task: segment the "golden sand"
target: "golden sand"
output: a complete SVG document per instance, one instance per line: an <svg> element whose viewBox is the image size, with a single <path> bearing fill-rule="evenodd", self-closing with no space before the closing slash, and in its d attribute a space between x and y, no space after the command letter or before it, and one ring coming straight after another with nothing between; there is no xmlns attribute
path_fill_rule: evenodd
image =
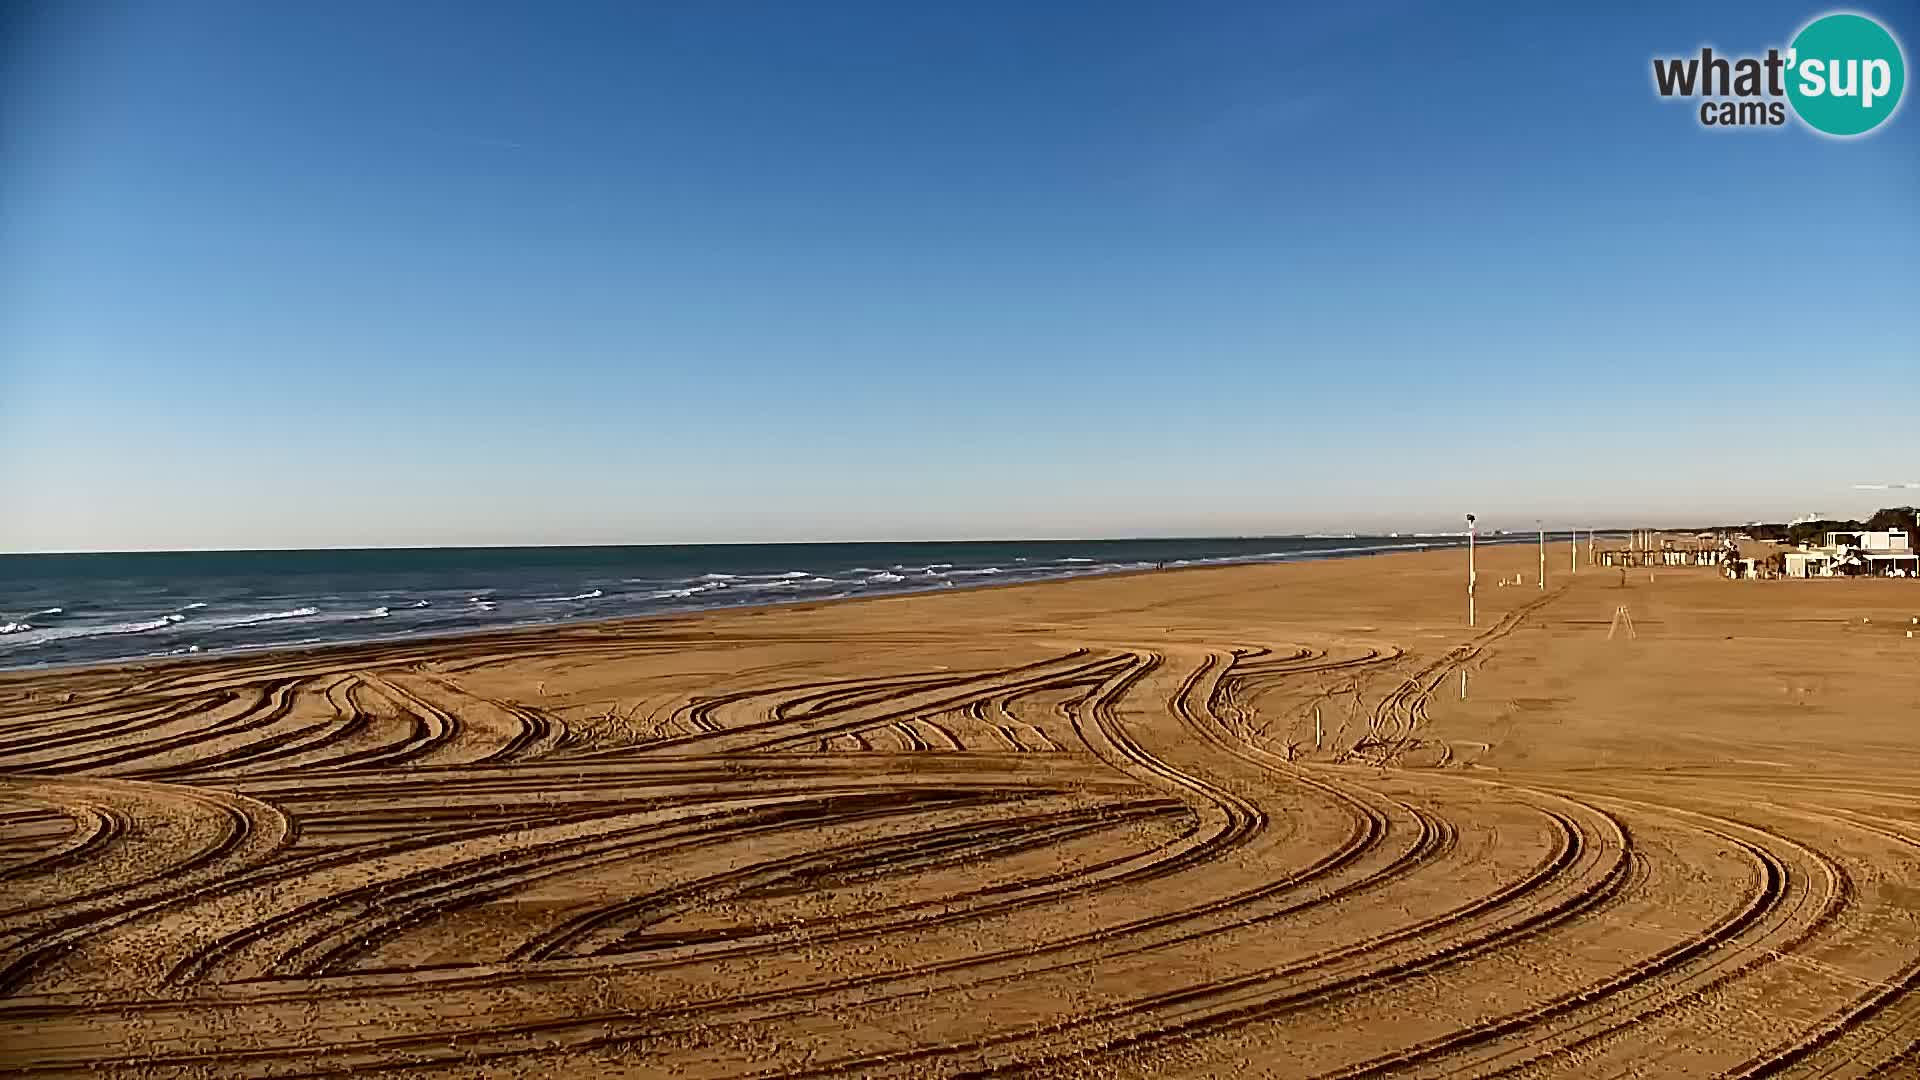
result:
<svg viewBox="0 0 1920 1080"><path fill-rule="evenodd" d="M1193 570L160 665L0 677L0 1069L50 1076L515 1075L1083 1075L1517 1077L1920 1076L1920 636L1920 582L1729 582L1704 569L1568 572L1566 547L1549 548L1549 587L1537 589L1533 546L1482 547L1478 627L1466 627L1463 551Z"/></svg>

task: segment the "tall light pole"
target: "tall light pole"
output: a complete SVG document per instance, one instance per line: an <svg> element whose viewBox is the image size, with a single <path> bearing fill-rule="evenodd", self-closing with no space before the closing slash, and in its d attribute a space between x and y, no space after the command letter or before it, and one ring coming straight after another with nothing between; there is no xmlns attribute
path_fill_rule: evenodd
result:
<svg viewBox="0 0 1920 1080"><path fill-rule="evenodd" d="M1577 574L1578 566L1578 530L1577 526L1570 532L1570 573Z"/></svg>
<svg viewBox="0 0 1920 1080"><path fill-rule="evenodd" d="M1536 524L1539 531L1539 590L1544 591L1545 577L1545 568L1546 560L1544 538L1544 523L1537 518Z"/></svg>
<svg viewBox="0 0 1920 1080"><path fill-rule="evenodd" d="M1469 563L1467 585L1468 624L1470 628L1475 626L1475 587L1476 577L1474 559L1475 529L1474 531L1475 515L1468 513L1466 517L1469 545Z"/></svg>

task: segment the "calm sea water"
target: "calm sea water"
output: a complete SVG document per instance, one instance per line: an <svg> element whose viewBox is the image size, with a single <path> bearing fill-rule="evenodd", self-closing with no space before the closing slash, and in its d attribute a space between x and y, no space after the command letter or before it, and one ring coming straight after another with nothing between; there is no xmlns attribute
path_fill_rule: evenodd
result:
<svg viewBox="0 0 1920 1080"><path fill-rule="evenodd" d="M460 632L486 628L917 591L1172 566L1340 557L1461 544L1455 537L1336 537L1293 538L415 549L0 555L0 668L63 665Z"/></svg>

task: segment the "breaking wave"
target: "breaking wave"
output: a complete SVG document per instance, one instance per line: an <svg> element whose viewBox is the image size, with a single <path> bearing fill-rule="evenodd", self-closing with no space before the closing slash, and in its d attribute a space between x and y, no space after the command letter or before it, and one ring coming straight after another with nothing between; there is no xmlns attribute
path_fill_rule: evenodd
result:
<svg viewBox="0 0 1920 1080"><path fill-rule="evenodd" d="M29 624L15 622L6 624L9 647L30 647L52 642L86 638L138 634L171 627L177 620L161 618L157 619L87 626L37 628Z"/></svg>
<svg viewBox="0 0 1920 1080"><path fill-rule="evenodd" d="M726 575L707 575L702 578L703 584L677 589L672 589L654 593L651 599L685 599L710 592L727 588L727 583L719 578L730 577Z"/></svg>
<svg viewBox="0 0 1920 1080"><path fill-rule="evenodd" d="M199 628L214 630L232 629L288 619L305 618L319 614L319 609L310 605L299 608L241 616L195 624Z"/></svg>

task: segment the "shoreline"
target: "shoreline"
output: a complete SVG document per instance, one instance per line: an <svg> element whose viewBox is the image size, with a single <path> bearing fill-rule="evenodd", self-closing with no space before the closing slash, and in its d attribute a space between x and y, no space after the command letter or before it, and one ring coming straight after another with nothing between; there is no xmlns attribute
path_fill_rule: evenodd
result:
<svg viewBox="0 0 1920 1080"><path fill-rule="evenodd" d="M509 636L552 630L708 618L732 612L751 613L773 610L800 611L857 603L952 594L975 594L1003 589L1125 579L1139 576L1193 571L1336 562L1465 550L1464 538L1437 537L1394 546L1285 553L1276 557L1225 557L1180 565L1074 572L1023 580L976 580L855 595L786 598L770 597L745 603L696 605L655 612L535 619L495 625L344 638L318 642L245 644L219 649L49 664L9 664L0 659L0 684L33 677L129 670L149 671L162 666L263 656L331 654L336 651L403 647L412 643L452 644L468 638ZM1532 542L1532 538L1504 536L1477 541L1476 547L1487 549Z"/></svg>

